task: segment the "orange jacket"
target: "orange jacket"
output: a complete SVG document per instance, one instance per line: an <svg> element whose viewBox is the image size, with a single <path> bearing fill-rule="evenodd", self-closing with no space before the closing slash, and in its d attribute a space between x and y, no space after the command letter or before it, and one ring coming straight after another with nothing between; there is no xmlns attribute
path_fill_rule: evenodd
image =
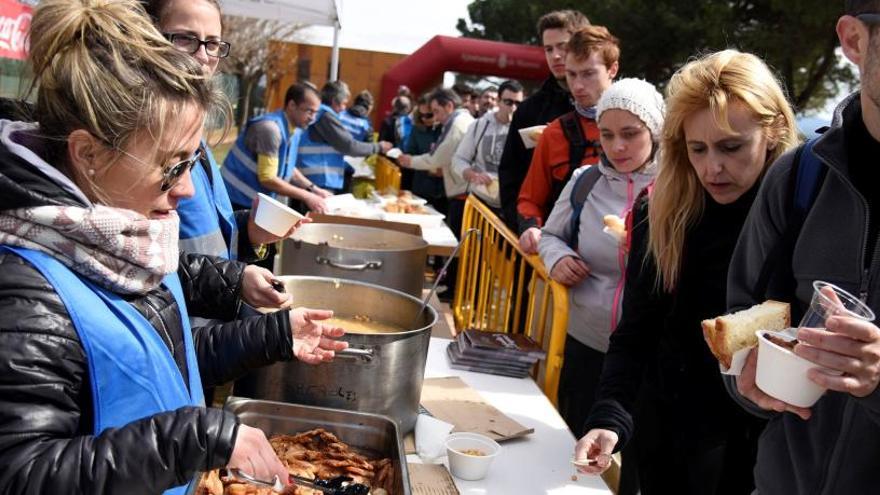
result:
<svg viewBox="0 0 880 495"><path fill-rule="evenodd" d="M531 161L527 175L521 187L517 204L517 209L519 220L519 234L531 226L539 227L544 224L563 187L571 176L569 142L564 133L561 122L563 116L551 122L541 135ZM597 164L601 150L599 143L599 130L596 121L578 115L578 119L588 144L587 149L579 166Z"/></svg>

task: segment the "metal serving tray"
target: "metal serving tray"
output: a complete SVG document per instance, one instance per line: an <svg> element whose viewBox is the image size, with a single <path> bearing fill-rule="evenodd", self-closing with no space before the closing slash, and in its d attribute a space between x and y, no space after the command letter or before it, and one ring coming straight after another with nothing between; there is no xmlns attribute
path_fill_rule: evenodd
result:
<svg viewBox="0 0 880 495"><path fill-rule="evenodd" d="M359 453L372 458L386 457L391 459L395 474L393 495L411 495L411 491L403 442L396 423L388 417L374 414L261 400L242 398L232 396L227 399L224 408L238 416L243 424L260 429L269 437L284 434L295 434L320 427L334 434Z"/></svg>

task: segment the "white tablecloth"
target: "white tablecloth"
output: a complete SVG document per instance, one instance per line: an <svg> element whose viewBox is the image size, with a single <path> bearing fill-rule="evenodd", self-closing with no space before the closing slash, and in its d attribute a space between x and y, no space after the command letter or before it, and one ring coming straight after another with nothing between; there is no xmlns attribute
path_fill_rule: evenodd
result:
<svg viewBox="0 0 880 495"><path fill-rule="evenodd" d="M576 441L553 406L531 378L517 379L450 369L445 354L449 339L431 338L425 374L425 378L457 376L482 395L486 401L523 425L534 428L535 432L524 438L502 442L502 452L495 460L486 479L478 481L454 480L462 495L551 494L605 495L612 493L600 478L578 474L575 482L571 477L576 473L570 462ZM409 456L410 462L418 462L418 456Z"/></svg>

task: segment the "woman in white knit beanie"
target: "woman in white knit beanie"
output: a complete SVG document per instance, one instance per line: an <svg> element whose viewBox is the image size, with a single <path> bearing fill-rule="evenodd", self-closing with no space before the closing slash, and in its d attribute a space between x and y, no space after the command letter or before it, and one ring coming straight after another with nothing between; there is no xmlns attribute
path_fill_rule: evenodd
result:
<svg viewBox="0 0 880 495"><path fill-rule="evenodd" d="M663 98L651 84L639 79L623 79L611 85L603 94L596 105L602 152L598 165L583 167L576 171L561 193L545 225L538 247L541 256L553 279L569 287L569 314L565 352L558 395L559 411L574 434L579 436L592 404L610 337L619 319L623 290L627 251L625 229L622 225L639 194L653 182L656 168L654 161L664 114ZM606 219L615 225L613 229L606 229Z"/></svg>

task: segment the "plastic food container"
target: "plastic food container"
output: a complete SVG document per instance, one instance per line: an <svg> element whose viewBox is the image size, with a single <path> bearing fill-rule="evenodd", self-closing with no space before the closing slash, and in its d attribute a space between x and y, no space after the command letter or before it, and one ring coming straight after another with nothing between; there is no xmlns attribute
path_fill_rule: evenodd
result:
<svg viewBox="0 0 880 495"><path fill-rule="evenodd" d="M277 236L284 236L296 223L305 216L282 203L262 193L258 193L259 202L255 216L255 223L260 227Z"/></svg>
<svg viewBox="0 0 880 495"><path fill-rule="evenodd" d="M448 437L445 443L447 451L450 472L454 476L463 480L473 481L485 478L494 459L501 451L500 444L485 436L473 433L454 433Z"/></svg>
<svg viewBox="0 0 880 495"><path fill-rule="evenodd" d="M791 350L770 341L764 335L769 334L789 342L794 340L794 329L789 329L781 332L771 332L764 330L755 331L758 338L758 354L756 376L756 383L759 389L771 396L782 401L795 406L807 408L812 406L824 393L826 389L820 386L808 378L807 374L808 370L819 366L797 355Z"/></svg>

